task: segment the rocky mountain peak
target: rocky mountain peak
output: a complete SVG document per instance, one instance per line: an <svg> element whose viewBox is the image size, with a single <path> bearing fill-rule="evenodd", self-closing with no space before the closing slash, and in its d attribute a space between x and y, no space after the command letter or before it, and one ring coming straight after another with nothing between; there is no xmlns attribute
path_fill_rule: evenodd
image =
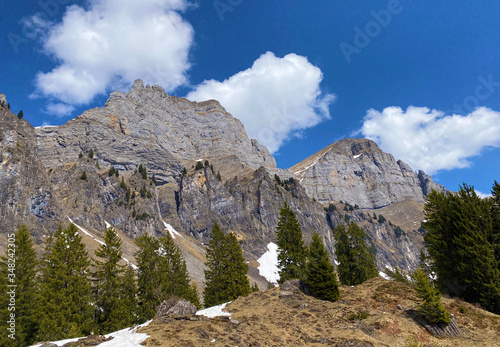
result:
<svg viewBox="0 0 500 347"><path fill-rule="evenodd" d="M8 105L7 104L7 100L5 94L0 93L0 106Z"/></svg>
<svg viewBox="0 0 500 347"><path fill-rule="evenodd" d="M374 141L366 139L343 139L325 148L291 168L293 172L307 191L308 195L323 203L328 203L342 201L364 208L379 208L403 201L408 200L424 202L427 194L433 189L440 191L446 190L443 187L433 182L429 176L422 172L416 173L405 163L400 160L396 161L392 155L383 152Z"/></svg>
<svg viewBox="0 0 500 347"><path fill-rule="evenodd" d="M113 164L120 170L137 169L137 157L163 182L170 182L167 176L171 177L173 172L181 173L183 166L190 166L197 160L207 160L222 167L232 167L224 173L226 177L236 175L243 170L249 169L254 170L261 166L271 169L276 169L275 160L264 146L259 145L257 141L249 139L241 122L230 114L216 101L192 102L186 99L168 95L161 87L145 85L138 79L128 93L116 92L112 93L104 107L92 109L63 125L56 127L37 129L38 143L42 162L49 169L74 160L80 152L86 152L98 144L98 148L93 148L97 158L106 164Z"/></svg>

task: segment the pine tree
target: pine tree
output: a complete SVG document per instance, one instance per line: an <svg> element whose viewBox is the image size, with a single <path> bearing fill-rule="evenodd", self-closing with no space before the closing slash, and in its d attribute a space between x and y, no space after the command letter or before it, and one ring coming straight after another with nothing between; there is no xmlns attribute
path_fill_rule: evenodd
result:
<svg viewBox="0 0 500 347"><path fill-rule="evenodd" d="M128 326L133 322L130 316L132 310L128 307L130 303L130 295L124 295L122 291L127 290L126 285L134 287L133 280L133 272L131 277L125 277L125 266L119 264L122 258L121 244L122 242L112 226L106 230L104 237L105 244L100 247L94 254L102 260L93 260L96 266L94 291L96 307L95 314L96 318L97 330L100 334L104 334L124 328Z"/></svg>
<svg viewBox="0 0 500 347"><path fill-rule="evenodd" d="M309 248L309 254L308 258L306 282L312 296L322 300L335 301L339 299L340 295L337 279L334 266L330 263L329 256L320 236L315 231L312 237L312 242Z"/></svg>
<svg viewBox="0 0 500 347"><path fill-rule="evenodd" d="M241 248L235 236L232 232L226 236L222 231L216 221L211 231L211 236L206 254L207 260L205 274L205 307L209 307L233 300L240 296L244 296L250 293L250 285L246 275L248 271L248 266L244 261Z"/></svg>
<svg viewBox="0 0 500 347"><path fill-rule="evenodd" d="M91 331L93 310L91 304L92 290L88 272L90 262L82 240L75 225L71 223L68 228L64 229L60 226L55 235L55 239L49 241L43 261L41 289L39 298L40 308L38 312L39 322L38 340L57 340L88 335Z"/></svg>
<svg viewBox="0 0 500 347"><path fill-rule="evenodd" d="M302 233L300 225L294 213L285 201L283 208L281 208L280 215L277 227L277 244L279 249L278 262L279 272L280 278L279 282L280 284L290 279L305 279L305 272L307 249L304 245L302 238Z"/></svg>
<svg viewBox="0 0 500 347"><path fill-rule="evenodd" d="M412 275L417 296L422 300L422 302L417 311L428 323L435 324L447 324L451 321L450 314L443 305L441 301L441 295L431 284L428 275L419 267Z"/></svg>
<svg viewBox="0 0 500 347"><path fill-rule="evenodd" d="M337 270L339 275L340 282L347 285L356 285L362 283L368 279L379 276L375 261L375 257L370 253L365 241L367 237L366 233L358 226L354 222L350 222L348 229L343 225L339 225L334 231L334 235L336 243L335 248L338 264Z"/></svg>
<svg viewBox="0 0 500 347"><path fill-rule="evenodd" d="M0 336L0 346L29 346L34 342L38 327L35 315L37 304L33 299L37 294L38 290L38 283L36 277L37 260L34 248L34 244L29 231L25 225L21 225L13 236L15 240L12 247L8 247L4 257L1 257L0 268L0 286L2 295L0 297L0 327L1 331ZM12 312L14 314L15 324L14 339L7 337L13 332L8 330L10 324L6 323L11 319ZM13 305L9 291L15 293Z"/></svg>
<svg viewBox="0 0 500 347"><path fill-rule="evenodd" d="M17 116L19 118L17 119L22 119L24 115L22 110L20 110Z"/></svg>
<svg viewBox="0 0 500 347"><path fill-rule="evenodd" d="M163 238L157 239L147 235L142 236L136 239L136 245L141 249L136 253L136 257L138 268L138 291L140 322L153 318L160 304L170 296L180 297L192 302L192 303L199 306L199 300L196 289L190 285L185 262L180 251L174 242L170 234L166 234Z"/></svg>
<svg viewBox="0 0 500 347"><path fill-rule="evenodd" d="M89 158L93 159L92 158L94 157L94 153L93 149L90 149L88 153Z"/></svg>
<svg viewBox="0 0 500 347"><path fill-rule="evenodd" d="M88 179L87 178L86 172L85 169L80 177L80 179L84 180Z"/></svg>
<svg viewBox="0 0 500 347"><path fill-rule="evenodd" d="M485 308L496 313L500 313L500 271L498 262L495 255L495 245L492 241L495 234L493 217L491 212L493 203L492 199L481 199L475 192L473 187L464 184L456 195L433 192L429 194L427 203L424 207L427 221L421 225L428 231L424 237L427 250L432 261L432 268L437 274L437 286L442 292L452 296L458 296L469 302L478 302Z"/></svg>
<svg viewBox="0 0 500 347"><path fill-rule="evenodd" d="M196 164L195 170L199 170L203 168L203 163L200 161L199 160Z"/></svg>

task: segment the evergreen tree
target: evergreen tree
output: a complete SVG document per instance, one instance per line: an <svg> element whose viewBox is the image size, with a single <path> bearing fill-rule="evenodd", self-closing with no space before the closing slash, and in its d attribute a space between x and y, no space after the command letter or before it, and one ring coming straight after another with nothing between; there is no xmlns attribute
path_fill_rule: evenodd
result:
<svg viewBox="0 0 500 347"><path fill-rule="evenodd" d="M217 222L211 230L211 236L207 252L207 260L205 274L206 283L205 286L205 306L209 307L233 300L240 296L244 296L249 294L251 289L247 276L248 266L245 262L243 257L241 248L237 240L236 236L232 233L224 235Z"/></svg>
<svg viewBox="0 0 500 347"><path fill-rule="evenodd" d="M14 247L8 247L0 263L0 286L2 295L0 297L0 327L1 331L0 336L0 346L29 346L34 342L38 326L35 318L35 314L37 307L37 303L32 299L37 295L38 287L36 276L37 259L33 241L29 231L25 225L21 225L13 236L15 240L13 243ZM15 326L15 332L7 330L11 326L8 322L11 318L11 314L14 314ZM10 295L9 291L15 293L13 297ZM11 339L7 336L14 333Z"/></svg>
<svg viewBox="0 0 500 347"><path fill-rule="evenodd" d="M87 178L86 172L85 169L80 177L80 179L84 180L88 179Z"/></svg>
<svg viewBox="0 0 500 347"><path fill-rule="evenodd" d="M155 314L160 304L170 296L180 297L190 301L194 304L199 306L199 300L196 289L190 285L185 262L178 248L169 233L159 239L146 235L140 237L136 239L136 244L140 249L136 254L136 258L138 266L138 290L140 321L144 321L152 318Z"/></svg>
<svg viewBox="0 0 500 347"><path fill-rule="evenodd" d="M93 149L90 149L88 153L89 158L93 159L92 158L94 157L94 153Z"/></svg>
<svg viewBox="0 0 500 347"><path fill-rule="evenodd" d="M278 261L279 272L280 278L279 282L280 284L290 279L305 279L305 272L307 249L304 245L302 238L302 233L300 225L295 214L291 209L286 202L280 211L280 215L277 227L277 244L279 248Z"/></svg>
<svg viewBox="0 0 500 347"><path fill-rule="evenodd" d="M425 206L426 222L421 225L428 231L424 237L427 250L432 261L432 268L437 274L437 286L443 293L460 297L469 302L478 302L485 308L496 313L500 313L500 271L498 262L495 255L495 245L492 241L495 237L494 222L491 211L492 211L493 199L481 199L475 192L473 187L464 184L457 194L450 194L431 192L428 197L428 201Z"/></svg>
<svg viewBox="0 0 500 347"><path fill-rule="evenodd" d="M422 302L417 311L428 323L435 324L447 324L451 321L450 314L443 305L441 301L441 295L431 284L428 275L419 267L413 274L413 279L415 288L417 295L422 301Z"/></svg>
<svg viewBox="0 0 500 347"><path fill-rule="evenodd" d="M356 285L362 283L368 279L379 276L374 255L370 253L367 245L365 241L367 237L366 233L352 221L347 229L344 225L339 225L334 231L334 235L336 243L335 248L338 264L337 270L339 275L340 282L347 285Z"/></svg>
<svg viewBox="0 0 500 347"><path fill-rule="evenodd" d="M135 313L130 307L130 295L124 295L124 290L129 290L124 285L134 287L133 278L133 273L125 277L125 266L119 264L122 258L121 244L122 242L112 226L106 230L104 237L105 244L100 247L94 254L102 260L94 260L96 268L94 293L96 306L96 318L97 330L100 334L104 334L124 328L130 325L133 321L130 315Z"/></svg>
<svg viewBox="0 0 500 347"><path fill-rule="evenodd" d="M203 163L200 161L199 160L196 164L195 170L199 170L203 168Z"/></svg>
<svg viewBox="0 0 500 347"><path fill-rule="evenodd" d="M17 116L19 118L17 119L22 119L24 115L22 110L20 110Z"/></svg>
<svg viewBox="0 0 500 347"><path fill-rule="evenodd" d="M309 252L306 282L312 296L322 300L335 301L339 299L340 295L337 279L334 266L330 262L328 253L319 234L318 235L315 231L312 237L312 242L309 248Z"/></svg>
<svg viewBox="0 0 500 347"><path fill-rule="evenodd" d="M93 310L91 304L92 290L88 272L89 260L87 252L75 225L71 223L68 228L64 229L60 226L55 235L55 240L50 240L43 261L41 289L39 298L40 308L38 312L39 320L39 327L38 340L57 340L88 335L92 328L92 316Z"/></svg>
<svg viewBox="0 0 500 347"><path fill-rule="evenodd" d="M221 182L222 180L222 178L219 170L217 173L216 179Z"/></svg>

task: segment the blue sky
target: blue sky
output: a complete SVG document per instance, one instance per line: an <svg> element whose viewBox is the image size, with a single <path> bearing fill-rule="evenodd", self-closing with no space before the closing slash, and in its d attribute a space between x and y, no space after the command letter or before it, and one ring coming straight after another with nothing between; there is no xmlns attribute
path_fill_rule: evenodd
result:
<svg viewBox="0 0 500 347"><path fill-rule="evenodd" d="M0 92L5 93L15 113L22 109L26 119L35 126L64 123L89 108L102 106L112 90L127 91L136 77L148 83L162 85L170 94L195 99L216 98L236 117L242 120L249 134L268 146L274 154L279 167L287 168L337 140L347 137L367 137L376 141L382 149L418 169L431 173L436 181L455 191L462 182L474 185L481 192L488 193L500 170L500 35L500 3L496 1L413 1L409 0L303 1L222 0L190 2L183 0L98 0L82 1L60 0L4 0L1 14L0 59L3 67L0 76Z"/></svg>

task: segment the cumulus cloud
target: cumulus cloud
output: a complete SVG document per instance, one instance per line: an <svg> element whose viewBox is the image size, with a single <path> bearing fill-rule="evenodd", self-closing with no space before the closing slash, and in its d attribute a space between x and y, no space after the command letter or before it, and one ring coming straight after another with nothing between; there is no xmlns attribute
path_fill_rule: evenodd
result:
<svg viewBox="0 0 500 347"><path fill-rule="evenodd" d="M398 107L388 107L381 112L371 109L366 114L361 132L365 137L374 140L382 149L407 163L414 169L421 169L429 174L433 174L440 170L449 170L457 168L465 168L471 165L469 158L479 155L485 147L500 147L500 113L484 107L478 108L473 112L465 116L459 115L445 115L443 112L422 107L415 107L411 106L405 111Z"/></svg>
<svg viewBox="0 0 500 347"><path fill-rule="evenodd" d="M35 80L36 88L35 96L49 97L54 105L62 103L69 105L89 103L98 94L104 94L110 90L128 88L135 79L140 78L146 83L162 85L168 92L187 82L186 72L190 67L188 55L193 42L194 31L191 25L183 19L179 13L187 8L187 0L90 0L87 9L74 5L67 8L61 22L57 23L42 22L37 16L32 18L33 26L43 27L46 32L43 38L43 52L56 61L58 65L51 71L38 73Z"/></svg>
<svg viewBox="0 0 500 347"><path fill-rule="evenodd" d="M277 57L271 52L267 52L258 58L249 69L240 72L221 82L214 80L205 81L187 95L188 99L198 101L210 99L217 99L235 117L242 121L249 136L256 139L273 153L291 136L300 135L301 130L315 126L324 120L330 118L329 107L335 97L331 94L326 94L321 91L320 84L323 78L321 70L309 62L307 58L296 54L289 54L282 58Z"/></svg>

